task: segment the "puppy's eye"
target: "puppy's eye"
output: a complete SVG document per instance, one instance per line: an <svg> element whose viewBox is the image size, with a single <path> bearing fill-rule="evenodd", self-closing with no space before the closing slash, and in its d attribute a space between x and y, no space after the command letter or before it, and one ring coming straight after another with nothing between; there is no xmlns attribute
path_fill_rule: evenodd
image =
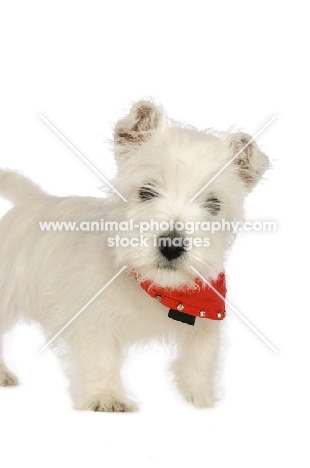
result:
<svg viewBox="0 0 310 468"><path fill-rule="evenodd" d="M144 201L149 200L155 197L158 197L158 193L152 187L148 186L144 186L139 189L139 195L141 200Z"/></svg>
<svg viewBox="0 0 310 468"><path fill-rule="evenodd" d="M219 212L221 208L221 204L219 200L219 199L214 196L209 196L204 203L204 207L213 215L215 215Z"/></svg>

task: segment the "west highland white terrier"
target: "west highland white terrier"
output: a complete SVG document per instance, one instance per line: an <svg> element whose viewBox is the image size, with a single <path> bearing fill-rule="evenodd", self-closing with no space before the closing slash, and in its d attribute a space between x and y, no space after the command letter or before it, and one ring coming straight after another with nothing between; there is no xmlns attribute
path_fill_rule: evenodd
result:
<svg viewBox="0 0 310 468"><path fill-rule="evenodd" d="M23 175L10 170L0 170L0 195L13 203L14 207L2 218L0 226L0 339L20 319L40 323L48 341L57 336L51 344L65 364L75 408L99 411L131 411L136 405L127 397L121 378L121 369L126 351L131 345L156 340L173 344L174 354L170 369L176 385L182 396L197 407L212 407L216 400L215 386L222 325L225 314L225 296L226 290L224 270L225 257L235 236L235 231L226 227L234 221L243 219L244 199L261 178L268 166L268 160L248 134L237 132L200 131L168 119L160 106L148 101L140 101L133 105L128 115L116 123L114 134L114 151L118 170L107 198L75 197L59 197L48 195ZM18 381L6 367L0 353L0 385L13 385ZM62 223L69 223L75 228L63 229Z"/></svg>

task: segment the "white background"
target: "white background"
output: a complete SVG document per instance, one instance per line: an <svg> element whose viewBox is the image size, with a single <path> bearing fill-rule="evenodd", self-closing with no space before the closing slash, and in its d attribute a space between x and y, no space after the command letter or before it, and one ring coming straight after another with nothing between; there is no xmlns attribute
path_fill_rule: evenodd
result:
<svg viewBox="0 0 310 468"><path fill-rule="evenodd" d="M48 191L57 194L100 195L101 180L38 118L41 112L104 174L111 176L113 164L106 140L111 138L112 123L123 114L133 100L153 96L163 104L169 116L202 128L213 127L223 130L235 123L253 135L274 115L279 116L257 140L273 161L273 169L247 202L248 218L275 220L279 226L276 233L253 233L240 236L231 254L228 268L230 301L280 351L276 355L230 311L227 323L227 355L223 377L225 393L218 407L211 410L197 410L184 403L174 390L165 371L169 354L158 346L132 355L126 369L128 385L140 403L140 412L133 414L104 414L73 411L60 365L49 350L37 355L45 340L38 329L20 326L7 339L7 360L20 379L21 387L0 389L0 464L9 467L30 466L35 467L106 466L165 467L180 466L239 467L309 466L308 436L309 432L309 304L307 299L308 231L308 208L309 56L308 18L305 2L183 1L115 1L111 2L20 1L3 2L0 23L1 63L0 110L0 165L21 170ZM0 200L1 214L10 204Z"/></svg>

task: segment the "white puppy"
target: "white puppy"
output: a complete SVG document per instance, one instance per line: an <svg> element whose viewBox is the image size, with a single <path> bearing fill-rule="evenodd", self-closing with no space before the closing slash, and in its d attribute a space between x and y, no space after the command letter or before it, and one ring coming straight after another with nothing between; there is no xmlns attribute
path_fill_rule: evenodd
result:
<svg viewBox="0 0 310 468"><path fill-rule="evenodd" d="M215 403L215 380L220 342L220 330L224 311L207 304L196 293L210 294L211 288L201 278L214 285L218 293L212 299L222 301L224 282L217 288L216 281L223 276L225 255L234 237L232 230L206 231L201 222L242 220L244 198L261 178L268 165L268 159L245 133L220 133L198 130L168 120L160 107L146 101L140 101L133 106L127 116L115 125L114 144L118 173L112 184L123 197L112 191L107 198L54 197L47 194L25 177L13 171L0 170L0 195L12 201L15 206L2 218L0 226L0 338L20 319L39 322L49 340L106 285L108 285L57 338L52 344L63 360L70 382L71 393L76 408L104 411L129 411L134 405L127 398L120 376L125 351L130 345L156 339L175 344L177 354L171 366L176 385L185 399L198 407L209 407ZM78 228L71 231L41 229L44 222L75 222ZM0 353L0 385L13 385L17 381L5 366ZM113 231L101 230L85 231L88 222L113 221ZM153 225L149 231L145 228L151 220L166 224ZM194 296L194 307L187 307L187 297ZM186 231L186 223L191 223L194 229ZM205 190L200 190L217 174ZM123 271L110 283L108 283L124 267ZM163 238L171 243L161 245ZM133 220L131 228L125 223ZM169 306L170 291L173 298Z"/></svg>

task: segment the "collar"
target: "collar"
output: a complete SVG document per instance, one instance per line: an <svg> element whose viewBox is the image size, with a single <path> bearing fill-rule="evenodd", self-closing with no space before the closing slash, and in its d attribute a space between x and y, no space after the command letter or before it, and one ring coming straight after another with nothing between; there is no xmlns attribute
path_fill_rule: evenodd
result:
<svg viewBox="0 0 310 468"><path fill-rule="evenodd" d="M171 318L194 326L196 317L205 318L213 320L223 320L225 317L225 307L226 283L225 274L221 273L214 281L210 282L212 288L203 282L198 277L195 281L195 289L184 288L176 289L165 288L153 284L152 281L144 281L140 282L140 286L153 298L159 302L164 306L170 309L168 315Z"/></svg>

